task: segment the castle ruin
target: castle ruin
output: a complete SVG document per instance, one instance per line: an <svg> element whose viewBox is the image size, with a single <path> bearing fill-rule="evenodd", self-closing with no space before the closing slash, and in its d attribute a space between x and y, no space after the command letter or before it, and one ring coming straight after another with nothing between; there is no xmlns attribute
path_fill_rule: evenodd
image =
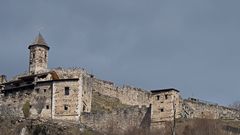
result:
<svg viewBox="0 0 240 135"><path fill-rule="evenodd" d="M30 50L29 61L29 70L27 73L21 74L8 81L5 75L0 75L0 108L8 108L15 116L23 117L24 115L22 110L25 103L29 101L31 118L38 118L58 120L65 120L79 122L96 129L102 130L111 120L121 121L117 123L124 129L129 124L133 124L139 126L145 126L158 127L162 122L171 121L175 118L197 118L220 119L240 120L240 112L234 109L209 103L201 100L192 98L186 99L182 99L179 90L173 88L154 90L145 90L125 85L122 87L117 86L112 82L99 79L85 70L80 68L65 69L61 68L48 69L48 52L50 48L43 38L40 33L28 48ZM2 109L0 113L4 113Z"/></svg>

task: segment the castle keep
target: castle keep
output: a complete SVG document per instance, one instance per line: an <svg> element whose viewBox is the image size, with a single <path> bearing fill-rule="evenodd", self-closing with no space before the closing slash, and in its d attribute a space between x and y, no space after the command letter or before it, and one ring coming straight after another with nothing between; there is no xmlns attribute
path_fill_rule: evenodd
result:
<svg viewBox="0 0 240 135"><path fill-rule="evenodd" d="M126 129L130 123L131 125L147 127L145 126L157 127L164 122L173 120L173 118L198 118L221 119L225 119L240 120L240 114L237 110L199 100L194 98L182 99L179 90L173 88L154 90L145 90L129 86L118 87L112 82L95 78L95 76L80 68L65 69L61 68L48 69L48 52L50 48L40 33L28 48L30 52L29 59L29 71L26 73L18 75L11 80L7 81L6 76L1 74L0 79L0 114L7 110L9 115L16 115L22 117L24 116L23 107L28 102L30 106L30 118L36 118L66 120L84 123L88 126L100 130L102 130L108 126L109 122L118 121L116 125L120 126L122 129Z"/></svg>

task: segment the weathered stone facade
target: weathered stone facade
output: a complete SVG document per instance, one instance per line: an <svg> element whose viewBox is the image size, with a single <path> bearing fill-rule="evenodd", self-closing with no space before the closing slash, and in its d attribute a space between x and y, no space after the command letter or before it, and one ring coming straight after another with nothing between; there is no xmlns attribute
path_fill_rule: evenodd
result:
<svg viewBox="0 0 240 135"><path fill-rule="evenodd" d="M233 120L240 120L240 111L236 109L226 107L215 104L210 103L203 101L201 101L197 99L190 98L188 99L183 100L183 111L182 111L184 119L185 118L198 118L215 119Z"/></svg>
<svg viewBox="0 0 240 135"><path fill-rule="evenodd" d="M14 113L15 115L23 117L23 107L26 102L30 102L30 117L35 118L66 120L78 122L81 122L93 128L100 130L107 127L112 120L117 121L117 124L123 129L127 129L128 126L146 126L159 127L160 124L167 121L171 121L175 118L200 118L223 119L227 119L240 120L240 115L238 110L211 104L206 104L197 100L186 100L182 99L179 91L175 89L146 90L129 86L118 87L113 82L101 80L96 78L85 70L80 68L63 69L63 68L48 69L48 52L49 48L40 33L33 44L29 46L30 51L29 64L29 72L19 75L18 75L8 82L5 75L0 76L0 113L4 113L3 109ZM103 100L95 99L99 95L100 98L106 98ZM108 99L115 103L107 103ZM99 109L104 109L108 111L100 111Z"/></svg>
<svg viewBox="0 0 240 135"><path fill-rule="evenodd" d="M179 91L175 89L165 89L163 90L157 90L151 91L152 93L152 114L152 126L154 127L158 127L160 123L171 120L173 120L174 116L176 118L180 118L181 116L181 108L182 110L181 101L181 97Z"/></svg>
<svg viewBox="0 0 240 135"><path fill-rule="evenodd" d="M42 72L46 72L48 63L48 52L49 48L45 41L44 40L40 33L39 34L35 40L32 44L32 45L29 46L30 53L29 64L29 72L30 74L34 74Z"/></svg>

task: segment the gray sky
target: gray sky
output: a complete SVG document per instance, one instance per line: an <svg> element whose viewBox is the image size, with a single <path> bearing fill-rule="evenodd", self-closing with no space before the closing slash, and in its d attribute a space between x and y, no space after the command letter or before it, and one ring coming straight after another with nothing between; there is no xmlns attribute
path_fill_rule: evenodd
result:
<svg viewBox="0 0 240 135"><path fill-rule="evenodd" d="M146 89L156 89L173 87L179 89L184 97L193 96L202 99L227 105L240 98L240 24L240 1L238 0L129 0L41 0L36 1L30 0L2 0L0 3L0 48L0 74L5 74L11 77L28 69L28 45L33 41L39 30L51 48L49 56L49 67L81 67L96 75L99 78L112 81L119 85L127 84Z"/></svg>

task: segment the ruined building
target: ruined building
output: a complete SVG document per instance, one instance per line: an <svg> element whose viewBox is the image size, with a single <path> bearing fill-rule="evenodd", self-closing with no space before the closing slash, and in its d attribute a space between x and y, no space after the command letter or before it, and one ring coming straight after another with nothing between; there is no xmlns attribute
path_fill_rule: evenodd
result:
<svg viewBox="0 0 240 135"><path fill-rule="evenodd" d="M29 61L29 71L26 73L18 75L11 80L7 81L6 76L1 74L0 79L0 108L8 108L9 112L13 113L18 116L23 117L23 106L28 102L30 106L30 117L35 118L67 120L83 123L93 128L101 130L107 126L109 122L118 121L113 125L119 125L122 129L126 129L129 124L136 126L149 126L156 127L163 122L173 120L173 118L200 118L223 119L227 119L240 120L240 113L236 110L229 108L191 98L187 99L182 99L179 90L173 88L156 90L145 90L128 86L119 87L111 82L95 78L95 76L80 68L65 69L61 68L48 69L48 52L50 48L40 33L28 48L30 52ZM0 113L4 113L4 109L0 109Z"/></svg>

